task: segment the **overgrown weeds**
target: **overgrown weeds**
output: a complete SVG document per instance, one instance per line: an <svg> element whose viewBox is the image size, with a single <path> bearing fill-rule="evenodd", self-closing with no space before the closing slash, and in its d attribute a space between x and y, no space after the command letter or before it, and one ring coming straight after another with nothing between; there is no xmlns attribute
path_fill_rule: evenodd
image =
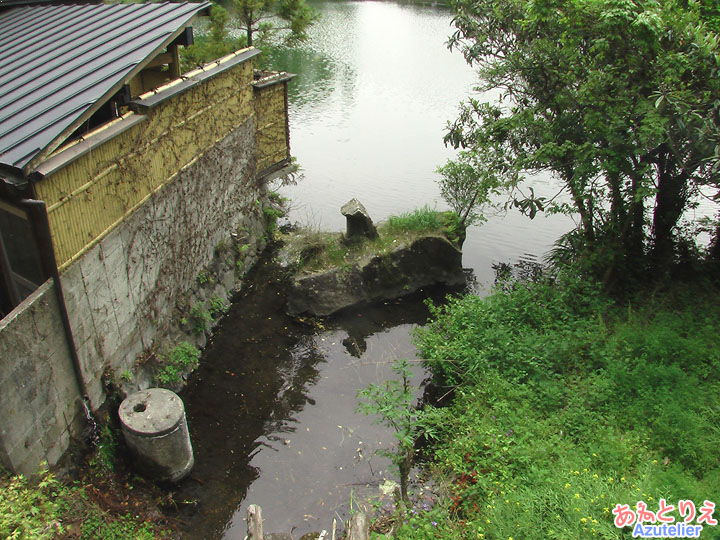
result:
<svg viewBox="0 0 720 540"><path fill-rule="evenodd" d="M59 481L54 474L45 469L41 471L37 479L29 480L21 475L0 475L0 537L10 539L48 540L58 538L75 538L79 540L153 540L159 538L169 538L169 533L151 521L137 514L133 514L140 506L136 508L126 502L124 511L111 511L98 501L99 495L94 484L103 480L96 476L92 482L79 482L68 484Z"/></svg>
<svg viewBox="0 0 720 540"><path fill-rule="evenodd" d="M184 374L195 369L198 365L200 354L200 350L196 347L188 342L183 341L174 347L166 354L161 357L162 361L162 365L155 376L157 383L162 386L173 386L181 382Z"/></svg>
<svg viewBox="0 0 720 540"><path fill-rule="evenodd" d="M619 503L634 509L637 501L644 501L655 512L661 498L676 506L679 500L693 500L698 508L720 492L720 461L715 450L720 434L720 340L716 330L720 312L720 291L709 285L673 287L620 306L602 292L601 287L566 271L553 280L508 283L485 299L471 296L449 300L444 307L432 307L433 321L414 335L421 353L437 382L455 389L453 403L437 410L428 406L420 419L434 429L438 440L431 445L433 466L452 486L448 495L440 499L432 516L408 515L407 524L397 534L403 538L520 538L525 539L630 538L633 529L615 527L612 510ZM714 538L712 525L701 538ZM677 523L683 519L674 511Z"/></svg>

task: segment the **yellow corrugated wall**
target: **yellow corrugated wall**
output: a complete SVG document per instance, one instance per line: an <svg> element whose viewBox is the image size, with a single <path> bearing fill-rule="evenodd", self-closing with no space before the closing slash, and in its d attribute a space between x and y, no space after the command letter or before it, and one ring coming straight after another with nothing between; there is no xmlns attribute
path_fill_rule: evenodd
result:
<svg viewBox="0 0 720 540"><path fill-rule="evenodd" d="M257 89L255 96L255 108L257 132L257 143L256 152L257 170L260 172L290 157L287 139L287 115L285 111L285 90L287 82Z"/></svg>
<svg viewBox="0 0 720 540"><path fill-rule="evenodd" d="M262 162L256 166L259 172L278 155L282 161L288 154L285 132L286 116L282 83L255 97L262 105L253 105L253 61L246 61L221 74L162 103L147 112L149 119L134 126L36 184L37 196L46 202L59 267L63 269L127 216L153 193L175 177L176 173L258 111L263 117L264 127L259 132L258 148L269 145L269 149L260 151Z"/></svg>

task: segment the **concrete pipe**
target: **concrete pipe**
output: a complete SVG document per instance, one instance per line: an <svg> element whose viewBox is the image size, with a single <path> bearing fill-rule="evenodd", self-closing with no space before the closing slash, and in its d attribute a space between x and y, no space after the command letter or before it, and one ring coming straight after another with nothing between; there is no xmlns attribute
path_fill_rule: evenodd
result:
<svg viewBox="0 0 720 540"><path fill-rule="evenodd" d="M146 476L159 481L177 482L188 475L194 464L194 457L188 430L184 406L180 397L170 390L159 388L152 388L131 394L120 405L119 416L125 440L136 461L139 468Z"/></svg>

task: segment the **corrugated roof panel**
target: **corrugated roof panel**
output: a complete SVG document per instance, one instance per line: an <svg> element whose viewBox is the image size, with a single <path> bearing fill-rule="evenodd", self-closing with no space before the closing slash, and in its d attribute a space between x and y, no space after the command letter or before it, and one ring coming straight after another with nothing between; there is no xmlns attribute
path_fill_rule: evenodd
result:
<svg viewBox="0 0 720 540"><path fill-rule="evenodd" d="M126 83L148 62L171 42L210 3L159 3L155 4L74 5L46 5L17 8L0 16L0 164L24 170L27 175L37 158L50 153L81 123L100 107L121 85Z"/></svg>

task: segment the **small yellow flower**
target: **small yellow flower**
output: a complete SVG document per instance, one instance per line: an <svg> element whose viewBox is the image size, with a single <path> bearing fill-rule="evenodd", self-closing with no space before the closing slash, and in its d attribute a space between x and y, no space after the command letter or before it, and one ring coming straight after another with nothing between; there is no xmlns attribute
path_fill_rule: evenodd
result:
<svg viewBox="0 0 720 540"><path fill-rule="evenodd" d="M575 475L579 475L581 473L577 470L575 471L574 472Z"/></svg>
<svg viewBox="0 0 720 540"><path fill-rule="evenodd" d="M579 493L575 493L574 498L578 499L579 497L580 499L580 495Z"/></svg>
<svg viewBox="0 0 720 540"><path fill-rule="evenodd" d="M587 521L587 518L583 517L580 521L583 523L587 523L588 519Z"/></svg>
<svg viewBox="0 0 720 540"><path fill-rule="evenodd" d="M593 457L597 457L597 454L595 453L592 454Z"/></svg>
<svg viewBox="0 0 720 540"><path fill-rule="evenodd" d="M600 477L596 474L594 474L593 477L595 479L599 478Z"/></svg>
<svg viewBox="0 0 720 540"><path fill-rule="evenodd" d="M507 499L505 500L506 504L509 504L509 499Z"/></svg>
<svg viewBox="0 0 720 540"><path fill-rule="evenodd" d="M583 472L588 472L588 470L589 469L585 468L584 467Z"/></svg>
<svg viewBox="0 0 720 540"><path fill-rule="evenodd" d="M594 503L595 501L592 497L590 500L591 503Z"/></svg>
<svg viewBox="0 0 720 540"><path fill-rule="evenodd" d="M624 476L622 478L621 476L621 481L624 482L626 480Z"/></svg>
<svg viewBox="0 0 720 540"><path fill-rule="evenodd" d="M612 477L611 477L607 480L611 483L614 482L614 478Z"/></svg>
<svg viewBox="0 0 720 540"><path fill-rule="evenodd" d="M566 489L572 486L571 485L570 483L566 483L565 486Z"/></svg>

